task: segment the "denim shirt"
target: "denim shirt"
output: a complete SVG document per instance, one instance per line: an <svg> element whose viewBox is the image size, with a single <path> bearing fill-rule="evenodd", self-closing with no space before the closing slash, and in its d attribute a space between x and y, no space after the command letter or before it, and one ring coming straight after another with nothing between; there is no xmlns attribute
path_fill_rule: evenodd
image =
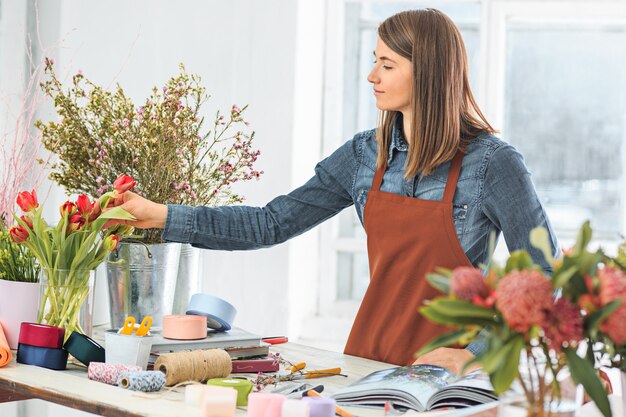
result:
<svg viewBox="0 0 626 417"><path fill-rule="evenodd" d="M170 241L188 243L201 248L221 250L248 250L273 246L305 232L353 204L362 225L363 212L376 168L377 152L376 129L358 133L326 158L316 165L314 176L303 185L288 194L276 197L264 207L234 206L209 208L169 205L163 239ZM475 266L489 261L489 243L491 233L503 234L509 251L527 249L533 260L549 273L551 268L540 251L530 245L529 232L539 225L548 229L554 255L558 252L557 239L539 199L522 156L514 147L492 135L485 134L478 137L467 147L453 202L454 225L461 245L471 263ZM408 146L397 122L393 130L387 169L384 175L381 190L402 195L431 200L442 200L450 162L442 164L429 175L405 179L404 172ZM483 349L473 344L469 348L474 354Z"/></svg>

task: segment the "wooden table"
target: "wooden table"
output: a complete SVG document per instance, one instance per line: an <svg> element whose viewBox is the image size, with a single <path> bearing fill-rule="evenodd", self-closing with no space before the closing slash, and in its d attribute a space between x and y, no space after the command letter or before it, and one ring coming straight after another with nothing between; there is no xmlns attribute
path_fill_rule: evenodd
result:
<svg viewBox="0 0 626 417"><path fill-rule="evenodd" d="M0 369L0 402L36 398L104 416L153 417L191 417L200 416L200 409L184 405L184 387L177 388L169 392L167 388L157 393L145 393L135 392L93 381L88 380L86 369L75 365L69 365L67 371L56 371L16 363L14 359L11 363ZM320 369L340 367L347 377L335 376L322 378L314 381L325 386L325 393L330 394L372 372L394 366L388 364L313 348L292 343L271 346L271 352L279 352L285 358L293 362L306 361L308 369ZM237 415L247 415L244 407L238 410Z"/></svg>
<svg viewBox="0 0 626 417"><path fill-rule="evenodd" d="M171 391L167 388L157 393L147 393L135 392L93 381L88 380L86 369L75 365L69 365L67 371L56 371L16 363L14 359L11 363L0 369L0 403L4 402L37 398L103 416L146 417L200 417L200 408L188 406L184 403L184 386ZM306 361L308 369L321 369L340 367L347 377L335 376L318 379L313 382L325 385L324 395L329 395L374 371L389 368L393 365L291 343L272 346L271 351L280 353L282 357L292 362ZM359 417L384 416L383 412L352 407L348 409ZM495 409L476 413L467 409L454 414L477 417L490 417L496 415ZM576 416L599 416L599 412L589 403ZM616 417L621 414L619 404L621 397L612 398ZM443 417L446 412L419 413L419 416L439 415ZM237 415L246 415L246 408L242 407L237 409ZM417 415L417 413L408 413L407 415Z"/></svg>

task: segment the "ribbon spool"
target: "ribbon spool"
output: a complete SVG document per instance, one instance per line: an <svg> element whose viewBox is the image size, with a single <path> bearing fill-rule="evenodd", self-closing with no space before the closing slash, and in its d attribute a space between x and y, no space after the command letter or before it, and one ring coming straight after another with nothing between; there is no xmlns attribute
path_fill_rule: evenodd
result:
<svg viewBox="0 0 626 417"><path fill-rule="evenodd" d="M1 323L0 324L0 367L2 367L9 363L12 359L12 354Z"/></svg>
<svg viewBox="0 0 626 417"><path fill-rule="evenodd" d="M207 316L207 327L220 331L227 331L231 329L231 325L237 312L234 306L218 297L203 293L198 293L191 296L186 314L191 315Z"/></svg>
<svg viewBox="0 0 626 417"><path fill-rule="evenodd" d="M118 378L117 385L123 388L135 391L150 392L160 391L165 385L166 381L165 375L159 371L133 371L131 372L122 372Z"/></svg>
<svg viewBox="0 0 626 417"><path fill-rule="evenodd" d="M253 383L247 379L239 378L214 378L207 381L207 385L213 386L228 387L235 389L237 392L237 406L248 406L248 397L253 388Z"/></svg>
<svg viewBox="0 0 626 417"><path fill-rule="evenodd" d="M207 317L198 315L168 315L163 317L163 322L162 337L170 339L183 340L187 340L202 339L207 337Z"/></svg>
<svg viewBox="0 0 626 417"><path fill-rule="evenodd" d="M105 349L92 339L86 335L73 331L64 346L67 351L80 362L89 367L90 362L105 362Z"/></svg>
<svg viewBox="0 0 626 417"><path fill-rule="evenodd" d="M91 361L88 366L88 379L112 385L116 385L120 375L124 372L141 371L141 367L137 366L131 366L120 364L109 364Z"/></svg>
<svg viewBox="0 0 626 417"><path fill-rule="evenodd" d="M249 395L248 402L248 417L281 417L282 405L286 398L285 396L274 393L263 393L257 392Z"/></svg>
<svg viewBox="0 0 626 417"><path fill-rule="evenodd" d="M205 381L212 378L226 377L230 374L232 367L232 361L230 356L225 350L219 349L211 349L207 350L198 350L169 353L160 355L153 368L162 372L166 375L166 385L171 386L184 381Z"/></svg>
<svg viewBox="0 0 626 417"><path fill-rule="evenodd" d="M20 326L19 342L20 344L44 348L58 349L62 348L65 335L65 329L44 324L23 322Z"/></svg>
<svg viewBox="0 0 626 417"><path fill-rule="evenodd" d="M334 417L336 409L336 403L334 399L322 397L305 397L301 399L308 404L310 408L310 417Z"/></svg>
<svg viewBox="0 0 626 417"><path fill-rule="evenodd" d="M18 344L17 361L19 363L37 366L55 370L65 370L67 365L68 353L65 349L60 349L44 348L22 344Z"/></svg>

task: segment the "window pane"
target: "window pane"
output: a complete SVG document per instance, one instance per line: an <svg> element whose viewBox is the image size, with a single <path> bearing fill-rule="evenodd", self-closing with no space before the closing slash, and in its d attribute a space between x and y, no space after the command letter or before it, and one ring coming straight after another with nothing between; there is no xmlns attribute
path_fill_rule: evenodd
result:
<svg viewBox="0 0 626 417"><path fill-rule="evenodd" d="M376 127L378 111L376 107L371 85L367 80L367 76L373 64L372 52L376 46L378 24L388 17L400 11L429 7L437 8L447 14L460 28L466 45L470 70L470 81L475 92L477 91L479 42L480 6L478 2L390 2L355 2L346 2L345 17L345 59L344 66L343 117L342 130L344 138L349 139L357 132ZM341 300L361 300L369 282L368 262L364 242L360 251L339 251L337 258L337 297ZM365 234L354 209L343 211L338 217L338 239L361 239L365 242Z"/></svg>
<svg viewBox="0 0 626 417"><path fill-rule="evenodd" d="M348 300L353 299L358 300L362 299L369 283L369 275L367 254L360 252L356 253L340 251L337 257L337 271L340 278L337 281L337 300Z"/></svg>
<svg viewBox="0 0 626 417"><path fill-rule="evenodd" d="M623 186L622 180L623 163L621 150L626 136L626 87L626 32L624 27L594 26L572 23L551 23L511 21L507 29L506 96L504 137L518 148L524 155L538 190L559 236L570 237L585 219L590 219L596 236L616 240L622 228Z"/></svg>

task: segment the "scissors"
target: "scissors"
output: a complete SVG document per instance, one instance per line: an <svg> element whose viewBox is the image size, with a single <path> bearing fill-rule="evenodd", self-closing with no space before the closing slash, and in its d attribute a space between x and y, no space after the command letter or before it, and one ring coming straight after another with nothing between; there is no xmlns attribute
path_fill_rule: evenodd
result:
<svg viewBox="0 0 626 417"><path fill-rule="evenodd" d="M120 329L119 333L125 335L132 335L133 331L135 331L135 335L141 337L146 336L152 325L153 321L152 316L146 316L142 321L138 328L135 330L136 319L132 316L128 316L125 321L124 326Z"/></svg>

